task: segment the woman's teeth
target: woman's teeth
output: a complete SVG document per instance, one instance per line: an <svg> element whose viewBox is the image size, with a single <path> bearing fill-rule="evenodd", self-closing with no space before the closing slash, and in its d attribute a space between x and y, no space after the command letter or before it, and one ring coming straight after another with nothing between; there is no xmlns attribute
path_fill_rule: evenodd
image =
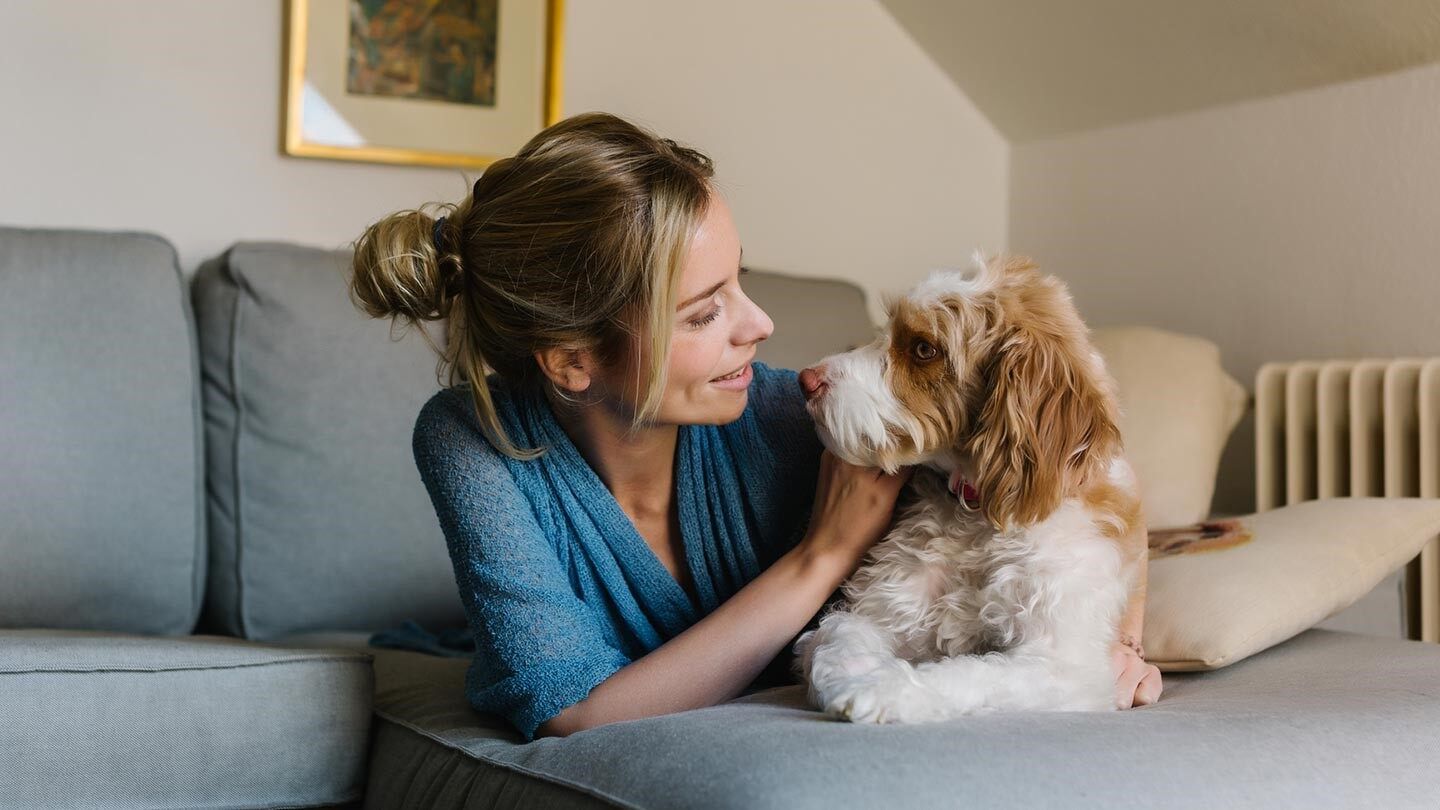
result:
<svg viewBox="0 0 1440 810"><path fill-rule="evenodd" d="M743 367L736 372L722 377L716 378L715 382L716 381L720 381L738 378L743 375L745 370Z"/></svg>

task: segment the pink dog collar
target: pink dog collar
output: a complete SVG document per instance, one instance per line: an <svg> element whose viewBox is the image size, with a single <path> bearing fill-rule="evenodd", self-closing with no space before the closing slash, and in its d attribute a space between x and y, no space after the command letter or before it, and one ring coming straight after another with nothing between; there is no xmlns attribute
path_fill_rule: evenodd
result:
<svg viewBox="0 0 1440 810"><path fill-rule="evenodd" d="M948 486L949 491L958 499L963 507L969 511L977 511L980 506L980 495L978 489L971 484L957 469L950 476Z"/></svg>

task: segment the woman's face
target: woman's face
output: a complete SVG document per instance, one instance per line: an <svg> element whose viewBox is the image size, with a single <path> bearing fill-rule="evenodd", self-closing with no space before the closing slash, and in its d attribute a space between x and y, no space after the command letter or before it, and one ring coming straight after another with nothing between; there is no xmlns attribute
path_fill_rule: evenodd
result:
<svg viewBox="0 0 1440 810"><path fill-rule="evenodd" d="M772 334L774 326L768 315L742 292L740 281L741 245L728 205L719 193L713 191L707 213L694 235L682 271L671 343L667 383L655 422L677 424L724 424L738 419L746 406L752 374L750 364L755 357L757 344ZM743 368L739 379L719 379Z"/></svg>

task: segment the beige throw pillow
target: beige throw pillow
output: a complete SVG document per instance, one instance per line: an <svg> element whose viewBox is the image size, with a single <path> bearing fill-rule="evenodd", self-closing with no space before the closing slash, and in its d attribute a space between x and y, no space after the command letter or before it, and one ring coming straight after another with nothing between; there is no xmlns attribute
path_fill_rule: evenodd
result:
<svg viewBox="0 0 1440 810"><path fill-rule="evenodd" d="M1294 636L1353 604L1385 578L1415 557L1430 539L1440 536L1440 498L1333 498L1304 502L1256 514L1207 522L1185 530L1151 531L1143 646L1148 660L1164 671L1191 671L1221 668Z"/></svg>
<svg viewBox="0 0 1440 810"><path fill-rule="evenodd" d="M1244 413L1249 398L1246 389L1222 368L1217 345L1206 339L1143 326L1092 328L1091 339L1117 384L1121 410L1120 428L1127 455L1138 478L1147 527L1184 526L1209 517L1222 450Z"/></svg>

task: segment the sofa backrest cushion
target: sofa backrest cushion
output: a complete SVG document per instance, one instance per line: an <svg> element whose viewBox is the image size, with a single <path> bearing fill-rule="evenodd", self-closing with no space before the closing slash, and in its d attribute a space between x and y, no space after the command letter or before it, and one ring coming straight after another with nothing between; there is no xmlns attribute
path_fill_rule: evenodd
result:
<svg viewBox="0 0 1440 810"><path fill-rule="evenodd" d="M1209 517L1222 453L1249 402L1246 388L1223 369L1217 344L1205 338L1146 326L1113 326L1092 329L1092 341L1116 382L1122 414L1120 427L1127 454L1139 483L1146 523L1149 528L1187 526Z"/></svg>
<svg viewBox="0 0 1440 810"><path fill-rule="evenodd" d="M321 630L377 630L408 618L436 627L465 625L443 535L411 456L411 434L419 407L438 389L435 354L414 330L393 341L390 321L369 319L350 302L345 284L351 253L277 243L244 242L198 269L192 287L199 328L207 444L211 549L204 629L260 640Z"/></svg>
<svg viewBox="0 0 1440 810"><path fill-rule="evenodd" d="M175 250L164 238L148 233L52 229L0 228L0 626L98 630L160 635L188 634L193 628L201 604L205 561L201 439L193 320Z"/></svg>

